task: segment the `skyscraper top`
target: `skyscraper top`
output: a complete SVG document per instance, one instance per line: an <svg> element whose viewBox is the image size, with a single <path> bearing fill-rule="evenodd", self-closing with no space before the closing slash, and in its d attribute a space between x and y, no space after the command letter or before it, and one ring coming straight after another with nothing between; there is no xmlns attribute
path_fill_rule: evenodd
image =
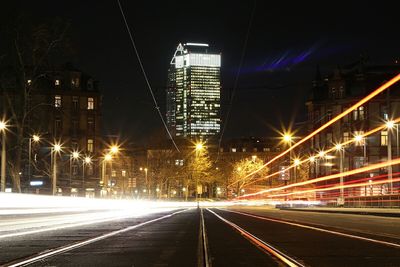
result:
<svg viewBox="0 0 400 267"><path fill-rule="evenodd" d="M217 67L221 67L221 55L217 53L209 53L208 49L209 45L204 43L190 43L181 44L180 42L178 46L171 61L171 65L173 65L177 68L195 66Z"/></svg>
<svg viewBox="0 0 400 267"><path fill-rule="evenodd" d="M198 46L205 47L209 47L209 45L204 43L187 43L183 45L186 46Z"/></svg>
<svg viewBox="0 0 400 267"><path fill-rule="evenodd" d="M167 124L173 134L178 137L194 139L211 139L217 136L220 131L220 99L221 83L220 79L221 57L221 53L209 53L209 44L197 43L180 43L177 48L172 59L168 77L169 79L167 91Z"/></svg>

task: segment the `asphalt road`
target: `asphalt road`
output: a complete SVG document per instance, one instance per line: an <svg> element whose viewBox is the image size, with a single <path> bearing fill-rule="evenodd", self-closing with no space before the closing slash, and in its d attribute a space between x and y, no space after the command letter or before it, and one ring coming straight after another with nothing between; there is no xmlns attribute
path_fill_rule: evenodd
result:
<svg viewBox="0 0 400 267"><path fill-rule="evenodd" d="M366 215L331 213L308 212L304 211L292 211L269 208L264 206L256 207L234 206L229 208L231 210L241 211L277 219L288 220L301 223L306 223L323 227L369 234L388 237L400 240L400 217L385 217Z"/></svg>
<svg viewBox="0 0 400 267"><path fill-rule="evenodd" d="M202 237L202 217L198 209L174 209L128 218L115 218L108 221L35 233L28 233L20 236L0 237L0 265L11 266L10 262L18 263L25 259L40 258L29 266L206 266L203 262L208 262L210 266L285 266L285 260L294 262L294 266L400 266L400 218L393 218L359 215L315 213L284 211L254 207L230 207L229 210L213 208L203 209L205 243ZM22 231L30 216L25 214L16 226L12 226L13 218L9 217L0 221L11 233ZM35 215L33 226L38 227L39 215ZM60 215L64 221L70 214ZM51 219L47 215L42 219ZM58 223L52 222L52 227ZM253 214L260 217L249 216Z"/></svg>
<svg viewBox="0 0 400 267"><path fill-rule="evenodd" d="M217 214L245 229L264 241L297 260L307 266L400 266L400 247L395 247L338 235L286 224L281 222L268 221L222 210L215 210ZM400 244L399 240L371 235L362 235L354 233L355 236L359 236L376 240L381 240ZM329 217L331 223L325 222L330 227L317 227L323 229L333 229L332 225L335 225L337 221L344 217L335 215L336 217ZM358 221L354 223L363 225L369 220L362 215L358 215ZM264 217L272 213L276 215L274 211L261 212L255 208L256 213L263 213ZM304 216L309 222L308 213L304 213L301 215L297 214L296 220L299 221L299 216ZM352 231L337 229L337 232L351 234ZM253 213L253 209L247 207L246 212ZM286 220L290 216L295 216L294 212L292 215L285 215ZM400 231L400 222L396 227ZM320 214L321 218L327 214ZM353 218L354 215L346 215ZM305 224L306 227L311 224ZM379 228L379 224L375 226Z"/></svg>

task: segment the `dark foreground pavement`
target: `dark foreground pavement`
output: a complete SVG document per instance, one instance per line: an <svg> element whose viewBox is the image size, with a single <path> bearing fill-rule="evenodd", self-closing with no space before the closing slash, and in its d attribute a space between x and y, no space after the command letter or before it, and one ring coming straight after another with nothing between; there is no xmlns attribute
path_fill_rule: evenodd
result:
<svg viewBox="0 0 400 267"><path fill-rule="evenodd" d="M275 249L283 255L295 260L299 264L295 266L400 266L400 229L399 218L379 218L372 216L333 214L322 214L288 211L281 211L247 207L248 208L235 208L236 211L257 214L262 217L278 219L278 221L265 220L231 212L223 209L203 209L206 243L202 238L202 217L199 209L190 209L174 215L175 211L163 212L139 217L46 232L17 237L0 239L0 265L29 256L51 251L56 248L63 247L78 243L83 245L45 258L30 265L32 266L181 266L206 266L203 262L209 262L213 266L286 266L281 259L255 242L251 241L231 225L217 217L218 215L239 227ZM339 234L335 234L283 223L282 219L286 221L295 221L299 224L333 230ZM84 245L82 242L119 230L130 229L95 241ZM129 228L135 225L161 217L166 215L172 215L137 228ZM344 236L339 233L350 234L355 237ZM368 238L372 240L361 240L356 237ZM387 242L381 243L375 241Z"/></svg>
<svg viewBox="0 0 400 267"><path fill-rule="evenodd" d="M297 260L307 266L400 266L400 247L394 247L352 238L299 227L278 222L268 221L250 217L222 210L216 210L216 212L225 218L245 229L264 241L284 252ZM393 239L387 240L385 241L396 242ZM250 207L245 210L251 212ZM364 236L370 238L372 236ZM359 220L363 219L360 216ZM383 240L381 238L376 240Z"/></svg>

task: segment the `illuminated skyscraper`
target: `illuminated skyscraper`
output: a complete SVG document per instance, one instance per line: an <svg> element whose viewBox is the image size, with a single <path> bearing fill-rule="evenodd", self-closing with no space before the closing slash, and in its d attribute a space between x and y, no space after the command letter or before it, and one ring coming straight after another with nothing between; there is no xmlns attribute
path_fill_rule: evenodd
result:
<svg viewBox="0 0 400 267"><path fill-rule="evenodd" d="M220 131L220 101L221 83L220 78L221 56L220 54L208 52L209 44L187 43L185 44L179 44L175 53L172 59L168 77L167 100L167 123L173 135L179 137L198 138L202 138L206 139L218 135Z"/></svg>

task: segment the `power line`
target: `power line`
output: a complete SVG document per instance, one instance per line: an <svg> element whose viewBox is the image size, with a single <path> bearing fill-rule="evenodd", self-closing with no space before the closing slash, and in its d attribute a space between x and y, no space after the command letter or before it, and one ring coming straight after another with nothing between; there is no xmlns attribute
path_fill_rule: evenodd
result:
<svg viewBox="0 0 400 267"><path fill-rule="evenodd" d="M238 71L237 71L232 92L230 99L230 102L225 120L223 123L223 125L219 141L218 147L218 151L220 151L220 149L224 133L226 129L229 120L230 114L233 104L233 102L241 70L243 63L246 50L250 32L251 27L254 16L255 13L257 0L255 0L254 4L250 18L244 42L240 60L239 65Z"/></svg>
<svg viewBox="0 0 400 267"><path fill-rule="evenodd" d="M155 107L158 113L166 131L174 146L179 153L180 151L172 136L171 132L170 132L162 114L159 106L156 99L151 86L148 78L143 65L139 54L131 32L130 28L128 24L121 4L119 0L117 0L121 14L123 18L125 25L131 41L132 46L134 50L140 66L144 77L148 88L152 97Z"/></svg>

